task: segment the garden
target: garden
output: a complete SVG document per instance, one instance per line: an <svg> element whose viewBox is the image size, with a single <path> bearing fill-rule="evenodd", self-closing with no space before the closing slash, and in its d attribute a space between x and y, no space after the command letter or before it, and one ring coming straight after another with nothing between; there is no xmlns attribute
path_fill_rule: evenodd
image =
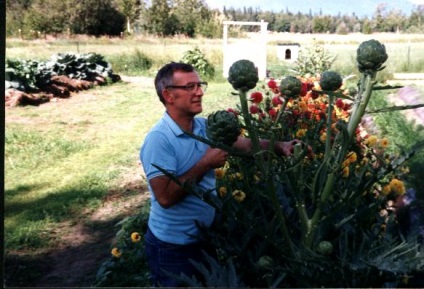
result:
<svg viewBox="0 0 424 289"><path fill-rule="evenodd" d="M259 81L253 64L245 59L232 65L228 81L222 78L216 65L200 71L210 82L208 96L204 98L204 116L208 117L209 139L199 140L229 151L232 156L224 167L216 170L217 182L217 195L207 192L193 192L214 206L221 217L216 225L203 231L203 237L217 249L218 260L210 259L209 267L197 266L205 276L206 283L180 276L191 287L420 287L424 265L422 209L424 196L421 179L424 160L422 150L424 137L423 126L406 119L403 112L422 109L423 97L402 96L403 85L388 85L385 80L392 56L382 42L370 40L354 45L351 65L338 70L335 60L328 61L326 57L331 50L316 43L292 68L283 63L268 79ZM144 135L163 111L156 101L151 83L140 86L122 81L105 82L112 85L91 87L90 93L80 92L67 99L35 106L17 106L6 111L6 169L5 222L6 262L23 255L30 256L60 242L64 222L89 224L92 234L102 225L109 224L106 230L117 232L108 249L103 245L106 255L99 263L90 285L101 287L149 287L148 272L144 261L143 236L146 226L149 202L147 197L132 211L107 221L94 221L88 218L110 197L117 197L111 202L122 205L117 199L130 199L147 190L136 156ZM297 146L291 157L282 158L269 151L265 153L258 150L257 141L265 137L272 142L297 138L313 149L313 155L308 155L304 145ZM217 53L191 44L178 58L196 65L199 58L203 65L215 62L213 56L222 59ZM253 154L244 155L232 150L230 140L241 134L252 139L254 146ZM134 74L133 59L119 62L117 56L105 55L117 75ZM160 64L136 49L130 56L139 59L146 69L144 76L150 76ZM401 106L392 104L388 95L406 98L406 104ZM132 181L144 184L130 187L127 174L133 175ZM33 269L27 265L22 274ZM271 55L271 64L279 62Z"/></svg>

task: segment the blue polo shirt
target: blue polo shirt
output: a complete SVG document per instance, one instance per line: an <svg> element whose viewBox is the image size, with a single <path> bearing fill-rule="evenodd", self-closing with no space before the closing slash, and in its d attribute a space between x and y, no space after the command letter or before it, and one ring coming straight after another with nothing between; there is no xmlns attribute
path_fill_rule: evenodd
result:
<svg viewBox="0 0 424 289"><path fill-rule="evenodd" d="M162 118L149 132L146 137L140 152L140 157L146 176L148 180L164 174L151 164L154 164L177 176L182 175L195 165L205 153L209 146L202 142L196 140L185 134L166 112L165 112ZM194 195L189 194L180 202L167 209L160 206L155 197L149 183L149 189L151 193L151 206L148 224L150 229L157 238L165 242L176 244L190 244L198 241L195 236L199 234L196 222L203 226L210 226L213 221L215 213L215 209ZM204 191L215 189L215 179L214 170L210 170L197 185L196 189ZM206 131L205 118L194 118L193 123L193 133L206 138Z"/></svg>

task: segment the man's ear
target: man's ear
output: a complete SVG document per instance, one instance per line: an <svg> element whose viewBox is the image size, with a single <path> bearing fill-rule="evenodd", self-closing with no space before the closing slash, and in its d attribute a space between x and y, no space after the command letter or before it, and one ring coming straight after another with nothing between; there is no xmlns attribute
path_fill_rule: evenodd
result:
<svg viewBox="0 0 424 289"><path fill-rule="evenodd" d="M174 101L174 97L167 88L162 91L162 95L166 103L173 103Z"/></svg>

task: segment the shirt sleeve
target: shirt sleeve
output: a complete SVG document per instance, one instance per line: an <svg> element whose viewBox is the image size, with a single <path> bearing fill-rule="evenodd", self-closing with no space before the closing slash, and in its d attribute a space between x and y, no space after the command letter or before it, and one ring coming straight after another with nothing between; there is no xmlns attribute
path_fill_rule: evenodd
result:
<svg viewBox="0 0 424 289"><path fill-rule="evenodd" d="M153 165L153 164L169 172L170 173L175 174L177 170L177 160L175 154L175 150L166 135L158 131L154 131L149 134L146 138L142 148L140 152L140 159L142 163L144 171L148 180L158 176L165 175L160 170Z"/></svg>

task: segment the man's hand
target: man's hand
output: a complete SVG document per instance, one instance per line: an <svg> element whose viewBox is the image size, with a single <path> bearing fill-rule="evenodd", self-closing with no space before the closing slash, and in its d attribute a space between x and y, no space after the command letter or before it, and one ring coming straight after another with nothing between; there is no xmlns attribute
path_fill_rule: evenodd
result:
<svg viewBox="0 0 424 289"><path fill-rule="evenodd" d="M277 142L275 145L275 149L276 153L281 155L288 156L292 155L294 152L294 147L299 144L302 146L302 151L306 146L302 141L295 139L294 140L285 142ZM312 149L310 146L308 146L306 155L310 158L314 156Z"/></svg>
<svg viewBox="0 0 424 289"><path fill-rule="evenodd" d="M201 161L199 161L203 163L210 169L222 167L225 163L227 159L229 154L225 151L217 148L209 148L206 152Z"/></svg>

